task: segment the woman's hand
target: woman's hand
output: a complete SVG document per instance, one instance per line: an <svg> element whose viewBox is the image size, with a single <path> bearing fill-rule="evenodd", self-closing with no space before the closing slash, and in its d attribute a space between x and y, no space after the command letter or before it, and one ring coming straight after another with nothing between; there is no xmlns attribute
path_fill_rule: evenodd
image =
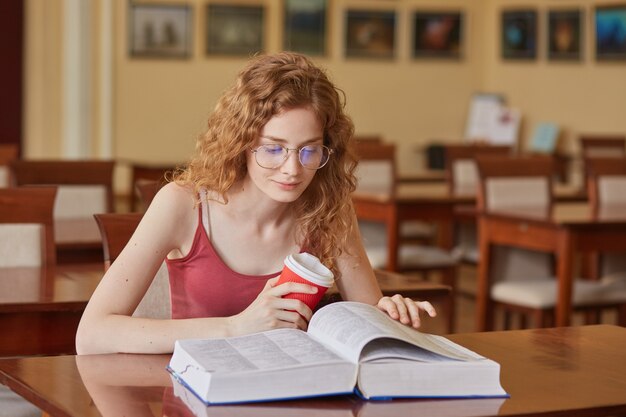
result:
<svg viewBox="0 0 626 417"><path fill-rule="evenodd" d="M421 323L419 312L421 310L425 311L430 317L436 317L436 311L429 301L413 301L412 299L404 297L399 294L397 294L391 297L385 296L380 299L377 304L378 308L389 315L392 319L400 321L402 324L409 325L416 329L420 327Z"/></svg>
<svg viewBox="0 0 626 417"><path fill-rule="evenodd" d="M290 293L299 293L312 294L317 292L317 287L300 283L288 282L275 286L280 277L269 279L263 290L251 304L242 312L232 317L233 333L237 335L249 334L277 328L294 328L306 330L312 314L311 309L300 300L280 298Z"/></svg>

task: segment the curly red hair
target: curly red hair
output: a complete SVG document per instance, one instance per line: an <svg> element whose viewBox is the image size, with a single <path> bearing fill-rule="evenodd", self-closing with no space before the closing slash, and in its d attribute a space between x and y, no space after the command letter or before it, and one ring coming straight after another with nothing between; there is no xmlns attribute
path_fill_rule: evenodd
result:
<svg viewBox="0 0 626 417"><path fill-rule="evenodd" d="M197 195L202 188L216 192L227 202L227 191L247 174L246 153L255 141L264 126L273 116L290 109L304 107L312 109L323 127L324 144L333 150L329 163L316 172L313 180L301 197L294 204L300 246L315 255L339 277L336 265L336 258L343 253L353 225L351 220L353 211L350 194L355 188L356 180L354 173L356 160L351 144L354 131L354 124L344 111L346 97L329 79L325 72L303 55L290 52L283 52L275 54L255 56L239 74L234 85L223 94L208 120L208 129L197 140L196 151L185 168L175 174L174 180L178 183L193 188Z"/></svg>

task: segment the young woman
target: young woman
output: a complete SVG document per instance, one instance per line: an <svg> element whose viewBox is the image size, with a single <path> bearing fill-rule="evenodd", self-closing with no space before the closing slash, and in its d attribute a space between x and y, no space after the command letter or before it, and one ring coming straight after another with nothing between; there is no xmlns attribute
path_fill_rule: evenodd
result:
<svg viewBox="0 0 626 417"><path fill-rule="evenodd" d="M284 327L305 329L312 312L303 302L280 298L290 292L314 293L315 287L294 283L276 284L286 255L303 251L312 253L333 271L342 298L376 305L391 317L413 327L420 325L419 310L435 315L432 305L398 296L383 297L362 246L350 195L355 187L354 171L356 162L351 150L353 124L344 111L340 91L329 80L324 72L303 55L285 52L253 58L240 73L234 86L222 96L208 122L208 129L197 141L196 152L185 168L157 194L128 244L104 276L84 312L77 334L78 354L117 352L164 353L172 351L175 339L233 336ZM160 320L132 317L132 313L142 298L164 258L168 266L172 308L172 320Z"/></svg>

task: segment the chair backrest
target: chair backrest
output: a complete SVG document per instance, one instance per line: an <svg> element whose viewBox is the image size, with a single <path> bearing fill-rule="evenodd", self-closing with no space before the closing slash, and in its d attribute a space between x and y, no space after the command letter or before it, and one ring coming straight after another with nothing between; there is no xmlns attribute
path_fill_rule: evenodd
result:
<svg viewBox="0 0 626 417"><path fill-rule="evenodd" d="M15 187L13 188L0 189L0 266L9 267L56 266L56 255L54 239L53 210L56 194L56 187Z"/></svg>
<svg viewBox="0 0 626 417"><path fill-rule="evenodd" d="M0 144L0 187L7 187L12 185L11 171L9 167L10 163L18 158L19 154L19 150L18 145L14 144Z"/></svg>
<svg viewBox="0 0 626 417"><path fill-rule="evenodd" d="M55 239L57 245L81 245L97 243L100 239L97 226L93 218L93 213L113 212L113 173L114 161L78 160L18 160L11 163L12 174L17 185L56 185L58 190L54 211L55 230L56 234Z"/></svg>
<svg viewBox="0 0 626 417"><path fill-rule="evenodd" d="M145 212L151 203L153 199L164 183L160 181L140 180L136 182L135 187L138 196L141 209L140 210L141 212Z"/></svg>
<svg viewBox="0 0 626 417"><path fill-rule="evenodd" d="M141 190L142 184L146 182L156 182L158 186L157 190L167 182L166 176L170 173L176 170L176 165L152 165L136 163L131 163L131 179L130 190L131 194L130 209L132 211L140 211L139 208L141 201L146 202L142 199ZM151 191L150 186L146 186L145 191ZM147 204L143 206L143 212L147 208Z"/></svg>
<svg viewBox="0 0 626 417"><path fill-rule="evenodd" d="M626 156L626 135L581 135L579 139L583 158L592 157L621 157Z"/></svg>
<svg viewBox="0 0 626 417"><path fill-rule="evenodd" d="M91 160L16 160L11 163L11 169L17 185L55 185L63 187L99 186L104 192L104 200L105 210L100 211L113 212L113 177L114 161Z"/></svg>
<svg viewBox="0 0 626 417"><path fill-rule="evenodd" d="M396 170L395 145L391 144L374 141L356 142L355 149L356 153L359 159L356 176L358 181L357 189L378 191L382 190L387 191L392 191L396 181L397 172Z"/></svg>
<svg viewBox="0 0 626 417"><path fill-rule="evenodd" d="M480 182L477 199L478 209L486 211L527 208L546 210L546 214L550 213L552 206L552 181L554 169L554 160L548 156L536 156L502 157L490 157L478 156L477 160Z"/></svg>
<svg viewBox="0 0 626 417"><path fill-rule="evenodd" d="M599 214L603 207L614 206L620 206L626 209L626 156L621 158L613 157L590 157L585 159L585 164L587 167L587 186L588 196L592 209L595 214Z"/></svg>
<svg viewBox="0 0 626 417"><path fill-rule="evenodd" d="M479 210L486 211L510 210L519 211L531 210L533 214L548 215L552 212L552 184L554 169L554 159L549 156L532 155L534 156L504 157L478 157L477 162L480 181L477 203ZM494 250L490 265L491 275L496 281L513 281L539 277L546 278L553 275L553 263L549 254L515 248L497 246Z"/></svg>
<svg viewBox="0 0 626 417"><path fill-rule="evenodd" d="M141 220L143 214L139 213L104 213L94 215L102 236L102 240L104 256L104 267L106 271L119 255L131 237ZM169 278L165 261L160 268L143 298L133 314L136 317L163 318L171 318L171 308Z"/></svg>
<svg viewBox="0 0 626 417"><path fill-rule="evenodd" d="M476 195L479 183L476 159L479 156L507 156L511 154L512 150L511 146L495 145L459 144L453 145L446 145L444 149L445 159L446 179L449 191L451 195Z"/></svg>

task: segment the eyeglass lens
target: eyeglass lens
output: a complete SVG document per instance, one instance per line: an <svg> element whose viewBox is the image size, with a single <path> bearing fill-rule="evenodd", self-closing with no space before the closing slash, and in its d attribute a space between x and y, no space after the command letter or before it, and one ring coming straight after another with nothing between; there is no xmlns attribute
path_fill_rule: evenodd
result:
<svg viewBox="0 0 626 417"><path fill-rule="evenodd" d="M272 145L262 145L256 149L255 155L257 163L262 167L267 168L276 168L282 164L287 158L289 149L283 146L271 144ZM328 160L329 156L329 150L325 146L319 145L308 145L298 149L298 158L301 165L308 169L318 169L324 166Z"/></svg>

